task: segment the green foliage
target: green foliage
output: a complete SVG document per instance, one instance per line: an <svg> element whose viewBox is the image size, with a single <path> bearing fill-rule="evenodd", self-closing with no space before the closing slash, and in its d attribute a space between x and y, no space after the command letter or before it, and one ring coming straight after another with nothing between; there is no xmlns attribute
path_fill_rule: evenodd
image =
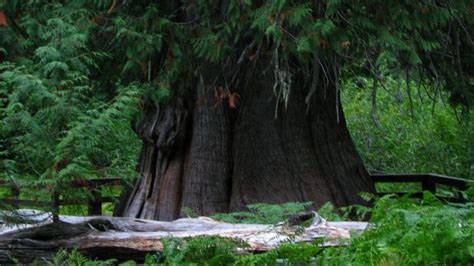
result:
<svg viewBox="0 0 474 266"><path fill-rule="evenodd" d="M236 248L246 248L241 242L227 238L203 236L185 239L167 238L163 240L164 246L164 253L148 255L144 259L145 265L301 265L416 265L420 264L465 265L471 264L474 258L474 207L473 203L459 204L444 204L438 200L427 191L422 199L413 199L408 196L398 198L391 194L375 200L369 229L360 235L354 235L346 246L330 248L319 248L322 240L311 243L300 243L284 244L271 251L260 254L238 255L233 254ZM85 261L81 254L69 255L69 260L82 261L76 265L82 265ZM57 257L68 257L60 252ZM135 265L132 261L125 265ZM100 262L94 261L93 266ZM327 204L326 209L332 209ZM283 209L288 207L279 207Z"/></svg>
<svg viewBox="0 0 474 266"><path fill-rule="evenodd" d="M245 244L233 239L211 236L199 236L183 240L181 239L175 239L171 238L163 240L164 250L163 254L164 258L164 263L168 265L174 265L190 263L213 265L227 265L235 260L232 254L237 247L245 247Z"/></svg>
<svg viewBox="0 0 474 266"><path fill-rule="evenodd" d="M105 62L111 58L111 53L95 46L93 37L97 26L90 18L94 12L76 2L68 4L27 1L9 1L5 6L7 14L19 14L16 27L0 28L0 44L8 53L7 58L0 58L0 119L0 148L0 178L15 182L23 192L20 197L35 200L50 200L52 190L60 191L64 200L81 198L86 199L89 195L83 191L69 191L67 180L94 178L106 176L121 176L128 179L138 176L134 169L139 150L140 143L130 127L130 121L139 112L138 103L144 91L141 84L119 82L116 76L97 78ZM31 190L25 189L37 184L47 188ZM6 35L12 35L18 37L2 39ZM22 12L31 8L38 12Z"/></svg>
<svg viewBox="0 0 474 266"><path fill-rule="evenodd" d="M304 211L309 208L313 204L310 202L305 203L297 202L291 202L283 204L254 204L246 206L250 210L247 212L239 212L229 213L215 214L210 216L211 218L231 223L252 223L271 224L275 224L279 222L285 221L292 215Z"/></svg>
<svg viewBox="0 0 474 266"><path fill-rule="evenodd" d="M53 258L48 260L44 259L40 260L39 259L32 263L35 265L61 266L71 265L78 266L84 265L91 266L103 266L116 265L116 260L114 259L104 260L106 261L100 260L92 260L84 256L76 250L73 250L69 252L65 250L61 250L57 252Z"/></svg>
<svg viewBox="0 0 474 266"><path fill-rule="evenodd" d="M393 72L407 71L441 83L451 94L452 103L470 106L473 92L470 70L472 66L472 8L469 0L449 1L390 1L372 0L363 2L354 0L348 1L325 0L318 2L268 0L260 2L229 0L224 5L217 5L212 1L183 2L177 7L166 2L141 1L134 3L105 0L89 1L81 0L64 2L50 1L8 1L1 5L9 24L0 28L2 60L24 64L35 64L34 71L47 78L52 85L70 84L71 80L88 80L113 87L118 82L126 84L132 81L155 84L178 91L194 87L196 78L203 74L202 67L221 69L216 75L216 79L233 77L239 68L232 67L252 41L274 54L278 53L281 57L298 65L296 72L307 67L319 67L313 59L329 67L337 62L350 67L360 74L368 72L376 78L380 61ZM92 75L97 71L106 76Z"/></svg>
<svg viewBox="0 0 474 266"><path fill-rule="evenodd" d="M471 263L474 257L474 251L473 247L474 241L474 207L471 203L456 205L447 205L440 203L431 193L425 193L423 200L417 202L407 197L397 199L392 196L386 196L376 201L371 222L374 226L360 236L353 239L348 248L340 249L329 249L324 251L318 259L321 263L367 265L377 264L398 265L429 264L436 264L459 265Z"/></svg>
<svg viewBox="0 0 474 266"><path fill-rule="evenodd" d="M318 254L323 250L317 246L320 242L310 243L306 243L302 242L300 243L288 244L284 244L275 249L265 253L246 256L237 257L235 262L231 265L311 265L315 263L315 259Z"/></svg>
<svg viewBox="0 0 474 266"><path fill-rule="evenodd" d="M181 210L182 216L185 216L191 218L196 218L200 216L191 208L187 207L182 207Z"/></svg>
<svg viewBox="0 0 474 266"><path fill-rule="evenodd" d="M342 216L338 214L338 211L332 203L328 202L321 206L317 211L318 214L325 219L329 221L339 221L344 220L344 217L340 217Z"/></svg>
<svg viewBox="0 0 474 266"><path fill-rule="evenodd" d="M371 82L359 78L359 79L346 82L341 97L345 110L348 126L360 154L368 169L373 172L416 173L436 173L467 178L471 178L473 173L474 135L473 114L458 114L459 110L448 108L446 104L447 99L446 95L432 95L422 86L413 83L410 88L411 94L396 80L389 78L384 81L383 88L380 84L377 89L377 102L375 111L372 102L372 91L364 88L372 88Z"/></svg>

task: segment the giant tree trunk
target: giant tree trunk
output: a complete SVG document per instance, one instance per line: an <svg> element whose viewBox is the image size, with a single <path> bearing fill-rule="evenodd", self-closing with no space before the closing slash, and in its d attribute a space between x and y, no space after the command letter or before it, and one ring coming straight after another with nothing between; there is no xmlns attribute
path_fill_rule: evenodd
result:
<svg viewBox="0 0 474 266"><path fill-rule="evenodd" d="M237 109L230 109L226 98L222 99L222 93L216 93L218 85L213 77L199 77L196 82L194 100L185 103L176 97L158 107L148 108L144 119L137 127L137 131L144 140L144 144L139 169L143 176L128 193L116 210L115 215L162 220L169 220L179 217L185 207L201 215L207 215L211 213L241 210L248 204L256 203L313 202L316 208L327 202L340 206L365 203L357 196L361 191L374 192L374 186L355 148L346 125L335 82L316 78L313 82L305 82L302 75L295 73L287 108L282 104L277 105L273 87L275 82L273 69L259 60L246 62L240 73L240 80L233 91L239 93L240 101ZM313 83L313 94L304 103Z"/></svg>

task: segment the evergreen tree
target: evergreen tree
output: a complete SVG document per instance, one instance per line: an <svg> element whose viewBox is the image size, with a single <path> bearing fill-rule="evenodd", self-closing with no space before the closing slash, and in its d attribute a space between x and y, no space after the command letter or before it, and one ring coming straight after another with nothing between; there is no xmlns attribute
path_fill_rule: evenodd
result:
<svg viewBox="0 0 474 266"><path fill-rule="evenodd" d="M118 171L130 161L115 164L122 151L108 142L113 132L123 139L124 148L134 149L134 143L128 144L124 137L130 135L126 129L109 131L111 127L124 125L138 110L141 115L132 126L144 142L138 169L142 176L117 208L116 214L155 219L174 219L185 206L203 214L241 209L249 203L263 202L312 201L318 206L330 200L337 206L362 203L357 194L362 191L373 191L374 187L350 138L339 97L341 80L358 75L374 79L375 88L383 85L379 77L387 72L406 81L408 93L413 80L431 84L434 91L445 89L451 93L451 102L467 112L473 100L473 46L472 33L474 5L472 0L440 1L323 0L313 1L262 0L132 1L121 0L29 1L10 0L0 2L0 88L3 100L1 108L3 157L6 176L25 171L45 181L78 178L86 174L99 175L112 166Z"/></svg>

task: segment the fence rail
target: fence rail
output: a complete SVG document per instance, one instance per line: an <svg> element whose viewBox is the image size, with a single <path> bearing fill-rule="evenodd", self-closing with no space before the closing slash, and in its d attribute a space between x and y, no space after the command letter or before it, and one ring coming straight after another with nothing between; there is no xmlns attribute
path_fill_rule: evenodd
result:
<svg viewBox="0 0 474 266"><path fill-rule="evenodd" d="M69 182L69 186L73 188L86 188L92 194L92 198L88 200L61 200L61 195L57 192L53 191L51 201L37 201L20 199L20 188L14 183L8 181L0 180L0 188L9 188L11 197L0 199L0 203L16 206L24 205L24 206L47 207L55 208L57 215L60 206L77 205L88 205L88 215L102 215L102 203L108 203L115 202L117 198L111 197L102 197L102 187L107 186L119 186L123 185L122 179L118 177L108 177L108 178L84 180L74 180ZM438 185L443 185L451 187L455 187L461 190L466 190L470 184L474 184L474 180L465 179L429 173L427 174L372 174L371 177L374 183L420 183L423 191L429 191L435 195ZM465 202L466 200L459 193L458 197L441 197L449 202ZM413 193L412 196L417 197L422 197L422 193ZM405 192L391 192L389 193L401 195L406 194ZM36 188L47 187L47 185L35 185ZM378 192L379 195L390 194L385 192ZM58 219L56 214L52 220Z"/></svg>
<svg viewBox="0 0 474 266"><path fill-rule="evenodd" d="M423 187L423 190L428 190L432 192L435 192L437 184L460 188L459 189L463 190L467 190L468 184L474 184L473 180L464 179L460 178L436 174L429 173L427 174L372 174L371 176L375 183L421 183Z"/></svg>
<svg viewBox="0 0 474 266"><path fill-rule="evenodd" d="M372 174L371 176L372 180L376 183L420 183L421 185L422 191L429 191L434 194L436 194L438 185L442 185L450 187L455 187L462 191L467 189L470 184L474 184L474 180L463 179L461 178L442 175L429 173L423 174ZM438 197L450 202L467 202L460 192L457 197ZM400 195L407 194L404 192L379 192L378 194L381 196L388 194L395 194ZM423 193L413 193L412 196L415 197L422 197Z"/></svg>
<svg viewBox="0 0 474 266"><path fill-rule="evenodd" d="M53 190L50 201L40 201L20 199L20 189L16 183L3 180L0 180L0 187L9 188L10 190L10 198L6 198L0 199L1 203L13 206L21 206L19 205L38 207L48 207L53 209L53 220L58 222L58 211L60 206L81 205L88 205L88 215L102 215L102 203L114 203L117 199L113 197L102 197L102 187L107 186L121 186L123 183L123 179L118 177L106 177L108 178L81 180L73 180L68 183L71 188L86 188L93 196L87 200L80 199L76 200L61 200L61 194ZM48 187L48 185L34 185L33 188L41 188Z"/></svg>

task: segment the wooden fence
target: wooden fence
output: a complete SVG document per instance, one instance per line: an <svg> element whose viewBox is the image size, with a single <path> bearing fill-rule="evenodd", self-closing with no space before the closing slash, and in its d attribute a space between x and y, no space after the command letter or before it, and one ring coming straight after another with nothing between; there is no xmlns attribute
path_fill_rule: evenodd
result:
<svg viewBox="0 0 474 266"><path fill-rule="evenodd" d="M457 188L461 191L466 190L470 184L474 184L474 180L463 179L461 178L428 173L428 174L371 174L372 180L376 183L416 183L421 184L421 191L429 191L435 195L440 184L449 187L453 187ZM459 191L457 197L438 197L444 200L451 202L466 202L466 200ZM403 195L407 192L379 192L378 194L381 196L388 194L394 194ZM417 197L422 197L422 192L412 193L412 196Z"/></svg>
<svg viewBox="0 0 474 266"><path fill-rule="evenodd" d="M86 201L82 200L61 200L61 195L57 192L52 192L51 201L36 201L19 199L20 193L18 186L11 182L0 180L0 187L5 187L10 189L11 197L0 199L0 203L16 206L25 206L48 207L53 208L55 214L58 212L60 206L75 205L88 205L88 215L102 215L102 204L117 201L112 197L102 197L102 187L107 186L123 186L122 179L115 177L108 178L85 180L77 180L71 181L70 186L73 188L86 188L92 194L92 198ZM421 183L421 187L423 191L429 191L435 194L438 185L444 185L450 187L455 187L462 191L467 189L469 184L473 184L474 181L465 179L434 174L373 174L371 177L375 183ZM456 197L439 197L447 201L454 202L465 202L466 200L460 194ZM422 197L422 192L411 194L415 197ZM407 192L390 192L390 194L397 194L402 195ZM382 196L389 193L377 193ZM57 214L52 218L57 221Z"/></svg>
<svg viewBox="0 0 474 266"><path fill-rule="evenodd" d="M59 213L59 206L82 205L88 205L88 215L102 215L102 203L113 203L117 200L113 197L102 197L102 187L107 186L122 186L123 184L122 179L118 177L108 177L108 178L84 180L74 180L70 182L70 187L75 188L86 188L91 193L92 197L88 200L84 201L83 199L75 200L62 200L60 194L56 191L52 191L51 200L49 201L38 201L19 199L20 193L20 189L14 183L0 180L0 187L5 187L10 189L10 198L6 198L0 199L0 203L1 203L13 206L29 206L45 208L50 208L54 210L53 213L55 214ZM53 214L53 220L57 222L58 216ZM36 187L40 188L46 186L37 185Z"/></svg>

